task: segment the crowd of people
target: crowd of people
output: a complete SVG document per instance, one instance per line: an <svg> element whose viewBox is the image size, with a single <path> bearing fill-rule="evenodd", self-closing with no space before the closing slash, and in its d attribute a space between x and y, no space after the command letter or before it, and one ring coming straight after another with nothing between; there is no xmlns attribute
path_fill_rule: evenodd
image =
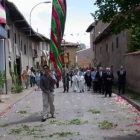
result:
<svg viewBox="0 0 140 140"><path fill-rule="evenodd" d="M29 66L26 66L26 70L22 70L24 71L21 73L22 84L25 89L28 89L29 85L30 87L34 87L36 84L39 90L40 88L40 81L41 77L44 73L44 72L43 68L42 70L34 69L33 67L29 68ZM51 70L53 74L56 78L57 79L58 79L57 72L56 74L55 70ZM59 86L59 82L57 82L56 85L57 89Z"/></svg>
<svg viewBox="0 0 140 140"><path fill-rule="evenodd" d="M92 87L94 93L100 92L98 93L106 95L105 96L105 98L108 94L110 98L112 94L112 87L114 80L114 76L112 70L111 72L111 68L108 67L104 70L101 66L98 70L96 67L91 69L86 68L86 69L81 68L73 70L69 72L67 68L63 68L62 74L62 78L64 90L63 92L69 92L69 83L71 80L71 85L73 89L73 92L84 92L86 88L88 92L89 91L90 91ZM125 90L126 75L126 71L124 69L122 65L120 69L117 73L118 77L118 90L119 94L124 94Z"/></svg>
<svg viewBox="0 0 140 140"><path fill-rule="evenodd" d="M75 70L68 71L68 69L64 67L62 73L62 77L61 77L63 84L64 91L62 92L69 92L69 84L71 81L71 86L73 90L73 92L85 92L85 90L90 91L93 87L93 92L95 93L99 92L100 94L104 94L106 98L108 96L106 95L112 96L112 87L114 78L113 73L112 73L110 68L108 67L104 70L101 66L98 70L96 67L91 69L86 68L73 69ZM29 86L29 82L31 87L35 85L35 83L38 87L38 90L40 87L42 91L43 105L43 114L42 121L45 122L50 112L52 118L56 117L54 113L55 113L54 99L54 92L55 84L57 89L59 86L60 77L61 76L56 73L55 69L51 70L49 68L46 64L45 66L44 64L42 72L37 69L34 69L33 66L30 70L28 66L27 65L26 70L24 70L21 75L23 84L27 89ZM117 73L118 77L118 90L119 94L124 94L125 92L126 72L123 67L122 65L120 69Z"/></svg>

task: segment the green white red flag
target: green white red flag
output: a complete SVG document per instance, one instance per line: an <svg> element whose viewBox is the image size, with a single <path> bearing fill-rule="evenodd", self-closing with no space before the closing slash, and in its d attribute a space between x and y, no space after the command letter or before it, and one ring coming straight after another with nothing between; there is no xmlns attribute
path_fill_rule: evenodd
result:
<svg viewBox="0 0 140 140"><path fill-rule="evenodd" d="M4 8L0 3L0 23L2 23L6 24L6 13Z"/></svg>
<svg viewBox="0 0 140 140"><path fill-rule="evenodd" d="M66 15L67 8L66 5L66 0L53 0L52 3L52 13L51 30L51 35L50 39L51 37L50 48L50 61L54 64L54 68L55 67L58 74L61 75L62 67L60 60L61 50L61 44L64 32L65 27Z"/></svg>

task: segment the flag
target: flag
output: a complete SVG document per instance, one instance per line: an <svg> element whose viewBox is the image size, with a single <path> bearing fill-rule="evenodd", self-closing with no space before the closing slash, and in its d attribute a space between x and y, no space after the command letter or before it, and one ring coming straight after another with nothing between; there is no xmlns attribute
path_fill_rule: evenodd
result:
<svg viewBox="0 0 140 140"><path fill-rule="evenodd" d="M61 77L62 66L60 62L61 52L61 44L64 33L65 24L66 18L66 13L67 9L66 4L66 0L52 0L52 12L51 29L51 35L50 40L51 38L50 45L50 61L53 63L58 75L60 75Z"/></svg>
<svg viewBox="0 0 140 140"><path fill-rule="evenodd" d="M0 23L2 23L6 24L6 13L4 8L0 3Z"/></svg>

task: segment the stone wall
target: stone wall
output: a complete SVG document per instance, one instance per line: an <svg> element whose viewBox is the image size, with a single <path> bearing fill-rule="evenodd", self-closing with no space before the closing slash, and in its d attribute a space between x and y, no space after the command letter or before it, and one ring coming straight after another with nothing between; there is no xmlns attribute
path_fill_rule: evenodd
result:
<svg viewBox="0 0 140 140"><path fill-rule="evenodd" d="M140 93L140 50L139 52L131 53L125 55L125 64L127 75L127 87L128 87L133 90L133 91L138 92Z"/></svg>

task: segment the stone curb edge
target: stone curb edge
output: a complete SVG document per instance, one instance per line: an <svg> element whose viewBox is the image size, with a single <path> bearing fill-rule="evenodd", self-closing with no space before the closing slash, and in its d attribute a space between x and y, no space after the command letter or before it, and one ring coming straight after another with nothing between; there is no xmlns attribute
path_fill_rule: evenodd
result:
<svg viewBox="0 0 140 140"><path fill-rule="evenodd" d="M10 111L14 106L15 104L24 98L29 95L36 90L34 88L33 90L23 96L12 103L8 105L7 106L5 110L4 108L4 110L0 112L0 117L4 116L4 115Z"/></svg>
<svg viewBox="0 0 140 140"><path fill-rule="evenodd" d="M121 97L131 104L133 106L139 111L140 111L140 106L136 104L128 98L122 95Z"/></svg>

